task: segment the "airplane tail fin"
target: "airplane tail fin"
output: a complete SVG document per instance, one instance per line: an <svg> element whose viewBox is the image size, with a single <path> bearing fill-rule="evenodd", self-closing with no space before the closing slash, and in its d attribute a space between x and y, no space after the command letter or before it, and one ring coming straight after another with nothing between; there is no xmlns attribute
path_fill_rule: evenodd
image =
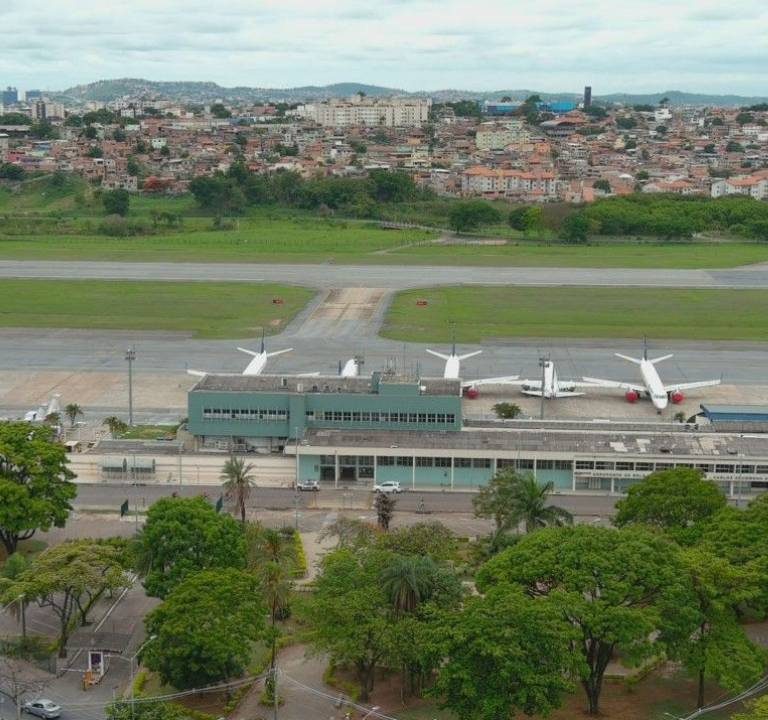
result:
<svg viewBox="0 0 768 720"><path fill-rule="evenodd" d="M620 353L614 353L616 357L618 357L632 363L639 365L641 364L641 360L624 355Z"/></svg>
<svg viewBox="0 0 768 720"><path fill-rule="evenodd" d="M426 352L434 356L446 361L450 358L450 356L430 349L426 349Z"/></svg>
<svg viewBox="0 0 768 720"><path fill-rule="evenodd" d="M463 361L469 358L473 357L482 353L482 350L472 352L458 356L459 361Z"/></svg>
<svg viewBox="0 0 768 720"><path fill-rule="evenodd" d="M673 354L668 354L666 355L655 358L649 360L653 364L655 364L671 358L673 357Z"/></svg>

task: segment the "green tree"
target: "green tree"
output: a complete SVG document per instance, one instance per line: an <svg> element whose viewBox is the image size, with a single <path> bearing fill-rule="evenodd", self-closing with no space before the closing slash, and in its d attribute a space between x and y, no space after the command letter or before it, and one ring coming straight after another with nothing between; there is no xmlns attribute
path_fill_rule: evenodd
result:
<svg viewBox="0 0 768 720"><path fill-rule="evenodd" d="M393 172L382 170L374 170L369 173L369 179L371 187L371 195L376 201L388 203L403 202L413 199L416 194L416 187L412 177L402 172Z"/></svg>
<svg viewBox="0 0 768 720"><path fill-rule="evenodd" d="M113 135L113 140L117 142L125 142L127 138L127 135L125 131L122 127L119 127L114 130Z"/></svg>
<svg viewBox="0 0 768 720"><path fill-rule="evenodd" d="M76 486L69 481L75 476L67 467L67 455L63 446L54 442L54 429L46 426L34 426L24 422L0 423L0 540L9 556L16 551L19 541L31 538L37 530L46 531L52 527L63 527L71 510L71 502L77 494Z"/></svg>
<svg viewBox="0 0 768 720"><path fill-rule="evenodd" d="M692 583L698 620L698 629L682 641L679 653L685 665L698 679L697 708L705 705L705 679L711 678L728 691L737 692L754 683L762 675L767 655L749 640L739 624L735 608L752 600L759 594L759 584L764 580L759 574L732 565L726 560L701 549L687 549L682 556Z"/></svg>
<svg viewBox="0 0 768 720"><path fill-rule="evenodd" d="M126 423L116 416L108 416L103 420L102 424L107 426L113 438L118 437L129 429L127 423Z"/></svg>
<svg viewBox="0 0 768 720"><path fill-rule="evenodd" d="M474 512L478 517L493 518L497 535L508 532L523 522L526 534L541 527L565 525L572 523L572 516L562 508L547 504L548 498L554 488L551 482L540 484L532 474L519 474L511 469L501 469L479 492L473 499Z"/></svg>
<svg viewBox="0 0 768 720"><path fill-rule="evenodd" d="M125 216L128 212L130 203L130 195L125 189L117 189L102 193L102 202L108 214L113 215Z"/></svg>
<svg viewBox="0 0 768 720"><path fill-rule="evenodd" d="M79 404L75 403L70 403L65 406L64 412L70 422L70 426L74 427L77 418L83 416L83 411Z"/></svg>
<svg viewBox="0 0 768 720"><path fill-rule="evenodd" d="M360 549L373 543L378 531L374 525L359 519L341 516L336 520L325 527L319 535L319 540L336 539L336 549Z"/></svg>
<svg viewBox="0 0 768 720"><path fill-rule="evenodd" d="M147 616L145 623L148 634L157 636L154 641L146 646L141 658L149 669L158 672L163 681L179 689L199 687L242 675L248 664L253 643L263 637L265 609L258 582L253 576L232 568L217 568L191 574L171 590L164 602Z"/></svg>
<svg viewBox="0 0 768 720"><path fill-rule="evenodd" d="M616 118L616 124L619 129L628 130L633 129L637 126L637 122L635 118L630 116L621 116Z"/></svg>
<svg viewBox="0 0 768 720"><path fill-rule="evenodd" d="M639 483L630 487L625 498L617 502L614 523L620 527L635 523L649 525L669 533L679 542L690 542L701 523L708 520L726 505L726 499L715 483L706 479L701 471L690 468L677 468L653 472Z"/></svg>
<svg viewBox="0 0 768 720"><path fill-rule="evenodd" d="M226 119L231 117L232 113L222 104L218 103L219 104L213 104L210 109L212 116L219 119Z"/></svg>
<svg viewBox="0 0 768 720"><path fill-rule="evenodd" d="M384 532L388 531L394 512L396 501L392 494L380 492L375 495L374 506L376 512L378 525Z"/></svg>
<svg viewBox="0 0 768 720"><path fill-rule="evenodd" d="M525 232L540 230L543 226L543 210L539 207L520 206L510 211L508 218L508 224L513 228Z"/></svg>
<svg viewBox="0 0 768 720"><path fill-rule="evenodd" d="M29 566L4 593L5 603L24 595L26 602L36 601L39 606L50 608L59 620L58 648L60 657L66 657L66 646L71 632L74 619L78 616L81 626L86 624L89 611L105 592L127 587L130 581L123 565L123 557L119 549L110 544L88 540L72 540L47 549L34 559Z"/></svg>
<svg viewBox="0 0 768 720"><path fill-rule="evenodd" d="M599 179L593 182L593 187L596 189L606 193L611 193L611 186L609 181L605 179Z"/></svg>
<svg viewBox="0 0 768 720"><path fill-rule="evenodd" d="M126 167L126 171L129 176L135 177L139 175L141 171L141 166L139 162L133 157L129 157L127 161Z"/></svg>
<svg viewBox="0 0 768 720"><path fill-rule="evenodd" d="M499 211L487 202L480 200L466 200L453 203L449 211L448 219L450 228L457 232L467 232L478 229L480 226L499 222L501 218Z"/></svg>
<svg viewBox="0 0 768 720"><path fill-rule="evenodd" d="M414 612L424 600L428 598L434 589L434 584L437 572L437 567L434 561L428 556L398 556L382 571L381 582L385 593L388 597L396 615Z"/></svg>
<svg viewBox="0 0 768 720"><path fill-rule="evenodd" d="M103 158L103 151L101 147L97 146L92 146L86 153L87 157L94 158Z"/></svg>
<svg viewBox="0 0 768 720"><path fill-rule="evenodd" d="M315 591L302 610L309 623L307 637L316 649L329 653L333 661L353 666L360 689L360 699L366 703L374 686L375 669L393 650L393 625L390 621L390 602L380 582L382 562L372 560L371 552L355 552L348 550L337 550L325 556L322 561L320 573L315 582Z"/></svg>
<svg viewBox="0 0 768 720"><path fill-rule="evenodd" d="M587 242L590 229L590 223L586 216L581 212L577 212L565 218L561 231L561 238L566 242L572 244L583 244Z"/></svg>
<svg viewBox="0 0 768 720"><path fill-rule="evenodd" d="M246 503L251 493L255 481L252 472L254 466L250 463L246 463L245 459L232 456L225 463L220 477L223 482L223 487L227 496L233 500L240 514L242 525L246 523Z"/></svg>
<svg viewBox="0 0 768 720"><path fill-rule="evenodd" d="M189 575L205 569L240 568L245 567L245 541L240 527L230 516L218 514L203 497L189 498L163 498L152 505L148 512L146 522L136 541L136 550L139 567L144 576L144 585L149 595L164 598L177 585Z"/></svg>
<svg viewBox="0 0 768 720"><path fill-rule="evenodd" d="M444 708L451 710L461 720L498 720L516 717L518 713L546 715L561 704L562 696L573 688L572 678L578 675L579 668L571 649L579 640L575 630L564 618L559 607L554 602L531 600L518 588L506 585L491 588L484 596L468 598L461 609L444 615L438 628L434 631L443 661L439 665L434 687L430 692Z"/></svg>
<svg viewBox="0 0 768 720"><path fill-rule="evenodd" d="M19 165L11 163L0 163L0 179L13 180L22 180L25 176L25 171L23 167Z"/></svg>
<svg viewBox="0 0 768 720"><path fill-rule="evenodd" d="M731 716L731 720L768 720L768 696L764 696L757 699L746 702L747 711L743 713L738 713Z"/></svg>
<svg viewBox="0 0 768 720"><path fill-rule="evenodd" d="M221 175L211 177L196 177L190 182L189 189L202 209L213 212L216 217L221 217L227 214L238 213L244 208L245 198L241 189L235 185L233 181Z"/></svg>
<svg viewBox="0 0 768 720"><path fill-rule="evenodd" d="M497 417L501 419L513 419L518 417L522 412L521 408L517 404L505 402L501 402L493 405L493 410Z"/></svg>
<svg viewBox="0 0 768 720"><path fill-rule="evenodd" d="M694 632L697 620L690 584L683 564L672 542L641 528L619 530L589 526L577 526L565 528L547 528L530 535L492 559L478 572L477 581L480 592L486 592L495 585L511 583L519 585L533 598L549 598L560 610L564 619L578 632L579 641L570 645L575 660L583 667L581 682L588 701L589 714L598 714L604 674L615 651L620 650L625 661L640 662L663 652L665 645L678 642Z"/></svg>
<svg viewBox="0 0 768 720"><path fill-rule="evenodd" d="M45 119L32 124L30 132L33 137L42 140L57 139L59 135L58 129Z"/></svg>
<svg viewBox="0 0 768 720"><path fill-rule="evenodd" d="M740 112L736 117L736 122L741 125L750 124L754 122L754 116L749 112Z"/></svg>
<svg viewBox="0 0 768 720"><path fill-rule="evenodd" d="M458 549L458 542L455 534L443 524L437 521L430 521L397 528L385 534L379 536L377 542L378 546L400 555L426 556L439 563L455 560Z"/></svg>

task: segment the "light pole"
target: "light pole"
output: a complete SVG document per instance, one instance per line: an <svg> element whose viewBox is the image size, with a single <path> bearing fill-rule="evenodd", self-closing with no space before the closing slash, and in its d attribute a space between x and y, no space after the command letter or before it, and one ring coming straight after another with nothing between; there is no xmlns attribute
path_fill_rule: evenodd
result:
<svg viewBox="0 0 768 720"><path fill-rule="evenodd" d="M146 646L157 638L157 635L151 635L139 648L134 655L129 658L130 670L130 693L131 715L132 719L134 717L135 709L135 689L134 691L135 681L134 662L138 656Z"/></svg>
<svg viewBox="0 0 768 720"><path fill-rule="evenodd" d="M133 387L132 366L136 356L136 350L132 347L127 349L125 354L125 358L128 363L128 393L129 415L129 426L133 426Z"/></svg>
<svg viewBox="0 0 768 720"><path fill-rule="evenodd" d="M540 415L540 419L544 420L545 392L546 370L547 365L549 361L549 357L545 357L541 356L539 360L539 365L542 371L541 380L541 394Z"/></svg>

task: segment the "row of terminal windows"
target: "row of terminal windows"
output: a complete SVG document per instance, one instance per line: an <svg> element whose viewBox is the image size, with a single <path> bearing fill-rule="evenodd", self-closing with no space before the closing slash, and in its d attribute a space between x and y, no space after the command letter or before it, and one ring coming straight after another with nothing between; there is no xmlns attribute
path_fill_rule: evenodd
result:
<svg viewBox="0 0 768 720"><path fill-rule="evenodd" d="M673 463L669 462L623 461L577 460L575 464L575 470L597 470L620 471L649 472L683 467L694 468L706 473L743 474L768 474L768 465L761 465L730 463L693 463L687 462ZM541 468L541 460L537 466Z"/></svg>
<svg viewBox="0 0 768 720"><path fill-rule="evenodd" d="M203 408L203 418L209 420L231 420L264 421L285 421L288 416L288 411L284 409L231 409Z"/></svg>
<svg viewBox="0 0 768 720"><path fill-rule="evenodd" d="M446 468L452 468L451 457L407 456L379 456L377 459L377 465L381 467L388 466L409 467L413 467L415 460L415 466L421 468L431 467ZM460 468L490 469L492 461L487 458L453 458L453 467Z"/></svg>
<svg viewBox="0 0 768 720"><path fill-rule="evenodd" d="M307 413L307 420L314 420L318 417L327 422L361 422L388 423L453 424L455 423L455 415L450 413L414 413L367 411L325 411L321 413L315 413L311 411Z"/></svg>

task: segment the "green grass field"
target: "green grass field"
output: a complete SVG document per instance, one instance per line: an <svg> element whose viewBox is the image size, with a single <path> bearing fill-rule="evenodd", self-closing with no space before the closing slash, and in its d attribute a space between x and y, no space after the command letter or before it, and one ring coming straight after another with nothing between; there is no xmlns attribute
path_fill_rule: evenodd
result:
<svg viewBox="0 0 768 720"><path fill-rule="evenodd" d="M230 219L232 229L212 230L213 219L203 214L190 196L174 197L133 195L128 220L143 223L152 233L123 238L111 237L98 233L105 216L103 206L91 187L78 178L68 178L59 185L50 178L37 178L24 182L19 193L0 188L0 260L73 260L203 262L238 262L447 265L550 267L726 268L768 261L768 245L725 238L667 245L637 238L601 238L586 246L570 246L552 242L552 231L544 231L542 238L527 239L504 224L484 229L484 234L503 237L507 244L437 244L438 231L383 229L368 221L327 218L299 208L253 207L242 217ZM450 204L446 199L427 202L381 207L393 220L433 222L440 226ZM160 212L171 212L184 217L181 229L153 229L153 216Z"/></svg>
<svg viewBox="0 0 768 720"><path fill-rule="evenodd" d="M268 335L280 331L312 298L313 292L307 288L269 284L234 283L61 280L0 280L0 327L31 327L178 331L204 338L242 338L259 336L263 327ZM283 299L283 304L275 304L271 301L277 296Z"/></svg>
<svg viewBox="0 0 768 720"><path fill-rule="evenodd" d="M703 340L768 340L768 290L703 290L616 288L564 288L444 287L402 292L396 296L387 314L382 335L395 340L448 343L454 326L457 341L474 343L496 338L531 337L607 338L640 338L644 335L660 338ZM427 307L416 306L416 300L422 298L428 301Z"/></svg>

